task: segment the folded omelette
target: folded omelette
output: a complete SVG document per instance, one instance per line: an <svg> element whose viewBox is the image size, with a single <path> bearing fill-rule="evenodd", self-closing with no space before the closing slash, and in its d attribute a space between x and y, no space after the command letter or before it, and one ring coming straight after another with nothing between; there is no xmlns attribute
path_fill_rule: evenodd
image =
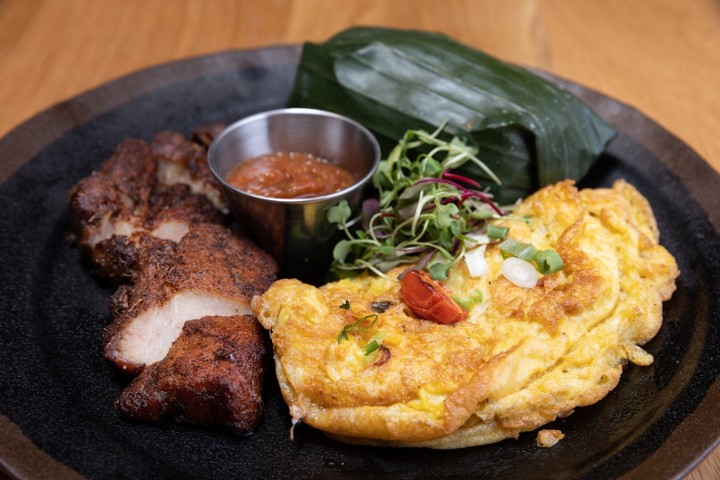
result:
<svg viewBox="0 0 720 480"><path fill-rule="evenodd" d="M672 255L659 244L659 232L649 204L634 187L619 180L611 188L578 190L570 180L543 188L519 204L510 217L495 221L496 225L509 227L508 238L560 253L564 265L561 271L540 277L534 288L517 287L502 274L503 256L496 243L488 245L484 254L490 273L472 278L464 261L453 266L444 285L455 299L470 299L467 319L453 324L441 324L415 316L400 297L398 275L411 266L405 265L389 271L385 277L369 274L316 287L291 279L278 280L266 293L253 299L253 312L270 334L273 344L277 378L294 423L302 422L346 442L388 446L456 448L492 443L536 429L583 406L597 402L616 386L627 361L642 366L650 365L654 358L641 347L661 328L663 303L671 297L679 271Z"/></svg>

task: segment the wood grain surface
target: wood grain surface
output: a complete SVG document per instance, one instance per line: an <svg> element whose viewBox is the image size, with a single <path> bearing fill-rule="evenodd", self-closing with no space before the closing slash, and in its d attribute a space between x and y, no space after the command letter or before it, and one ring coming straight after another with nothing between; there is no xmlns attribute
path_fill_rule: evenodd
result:
<svg viewBox="0 0 720 480"><path fill-rule="evenodd" d="M639 110L683 140L720 172L720 4L717 0L434 0L0 0L0 136L53 104L124 75L168 61L223 51L324 40L351 25L376 25L439 31L504 60L545 70L604 93ZM716 450L686 477L695 480L720 478L720 450Z"/></svg>

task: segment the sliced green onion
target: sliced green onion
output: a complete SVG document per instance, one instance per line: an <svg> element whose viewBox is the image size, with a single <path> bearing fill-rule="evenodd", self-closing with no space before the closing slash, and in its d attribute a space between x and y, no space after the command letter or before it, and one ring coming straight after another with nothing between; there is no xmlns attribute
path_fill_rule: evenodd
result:
<svg viewBox="0 0 720 480"><path fill-rule="evenodd" d="M378 331L380 332L375 333L370 340L365 346L363 350L366 356L371 354L376 351L380 348L383 341L387 335L385 332Z"/></svg>
<svg viewBox="0 0 720 480"><path fill-rule="evenodd" d="M532 262L540 273L544 275L555 273L563 268L563 260L555 250L549 249L541 251L537 250L534 246L527 244L508 238L498 246L505 258L512 257L516 257L528 262Z"/></svg>
<svg viewBox="0 0 720 480"><path fill-rule="evenodd" d="M349 340L348 334L362 331L370 329L375 323L380 316L377 314L369 314L359 319L353 323L345 326L342 330L337 339L338 344L345 340ZM361 325L364 323L370 321L369 325L365 326ZM369 320L372 318L372 321Z"/></svg>
<svg viewBox="0 0 720 480"><path fill-rule="evenodd" d="M499 246L499 248L506 258L509 256L516 257L529 262L533 260L537 254L537 250L534 246L517 241L511 238L506 238Z"/></svg>
<svg viewBox="0 0 720 480"><path fill-rule="evenodd" d="M540 273L545 274L551 274L561 270L563 267L563 260L557 252L551 249L550 249L538 252L534 260Z"/></svg>
<svg viewBox="0 0 720 480"><path fill-rule="evenodd" d="M509 228L507 227L501 227L493 225L489 225L487 228L487 235L489 238L501 240L506 238Z"/></svg>
<svg viewBox="0 0 720 480"><path fill-rule="evenodd" d="M465 243L466 248L472 248L475 246L479 246L484 245L490 243L490 239L486 233L475 232L471 232L463 236L465 237L463 240Z"/></svg>
<svg viewBox="0 0 720 480"><path fill-rule="evenodd" d="M483 245L467 251L464 256L465 262L470 276L474 278L488 274L490 270L485 257L486 245Z"/></svg>
<svg viewBox="0 0 720 480"><path fill-rule="evenodd" d="M476 305L482 303L483 299L483 295L482 291L473 292L469 297L461 298L453 296L453 300L459 305L467 311L468 311Z"/></svg>
<svg viewBox="0 0 720 480"><path fill-rule="evenodd" d="M503 274L509 281L518 286L524 288L532 288L537 285L538 277L538 272L532 264L518 257L508 257L503 263L502 270Z"/></svg>
<svg viewBox="0 0 720 480"><path fill-rule="evenodd" d="M375 340L371 340L364 348L364 355L368 355L377 350L380 348L380 344Z"/></svg>

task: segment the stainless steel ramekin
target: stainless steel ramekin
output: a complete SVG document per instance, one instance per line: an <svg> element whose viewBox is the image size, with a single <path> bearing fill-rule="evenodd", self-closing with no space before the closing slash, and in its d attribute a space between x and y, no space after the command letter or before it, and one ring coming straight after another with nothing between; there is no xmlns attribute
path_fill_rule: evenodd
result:
<svg viewBox="0 0 720 480"><path fill-rule="evenodd" d="M307 280L320 279L332 261L332 250L339 237L338 228L327 221L326 212L329 207L345 199L356 212L362 198L363 189L374 173L380 160L380 148L376 139L365 127L350 119L334 113L313 109L291 108L260 113L242 119L226 128L212 143L209 150L209 167L222 185L229 207L245 230L256 242L278 260L283 276ZM227 174L239 163L247 159L272 152L304 152L324 159L347 170L355 180L354 184L343 190L327 195L312 198L290 199L263 197L240 190L226 181Z"/></svg>

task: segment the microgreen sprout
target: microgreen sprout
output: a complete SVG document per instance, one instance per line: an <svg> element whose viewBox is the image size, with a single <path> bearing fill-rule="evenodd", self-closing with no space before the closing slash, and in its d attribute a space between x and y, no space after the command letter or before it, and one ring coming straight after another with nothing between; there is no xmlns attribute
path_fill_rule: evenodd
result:
<svg viewBox="0 0 720 480"><path fill-rule="evenodd" d="M378 197L365 200L361 214L354 219L347 203L343 202L330 208L327 214L327 219L345 233L346 238L337 243L333 252L333 269L338 276L347 276L367 269L381 276L396 265L414 263L425 269L436 279L445 279L449 268L461 259L465 251L465 234L486 227L488 219L504 216L504 211L492 201L492 195L483 190L477 181L451 171L468 162L475 164L499 185L500 181L476 155L477 149L458 137L447 140L441 138L442 127L432 133L419 130L409 130L385 159L381 161L372 181Z"/></svg>

